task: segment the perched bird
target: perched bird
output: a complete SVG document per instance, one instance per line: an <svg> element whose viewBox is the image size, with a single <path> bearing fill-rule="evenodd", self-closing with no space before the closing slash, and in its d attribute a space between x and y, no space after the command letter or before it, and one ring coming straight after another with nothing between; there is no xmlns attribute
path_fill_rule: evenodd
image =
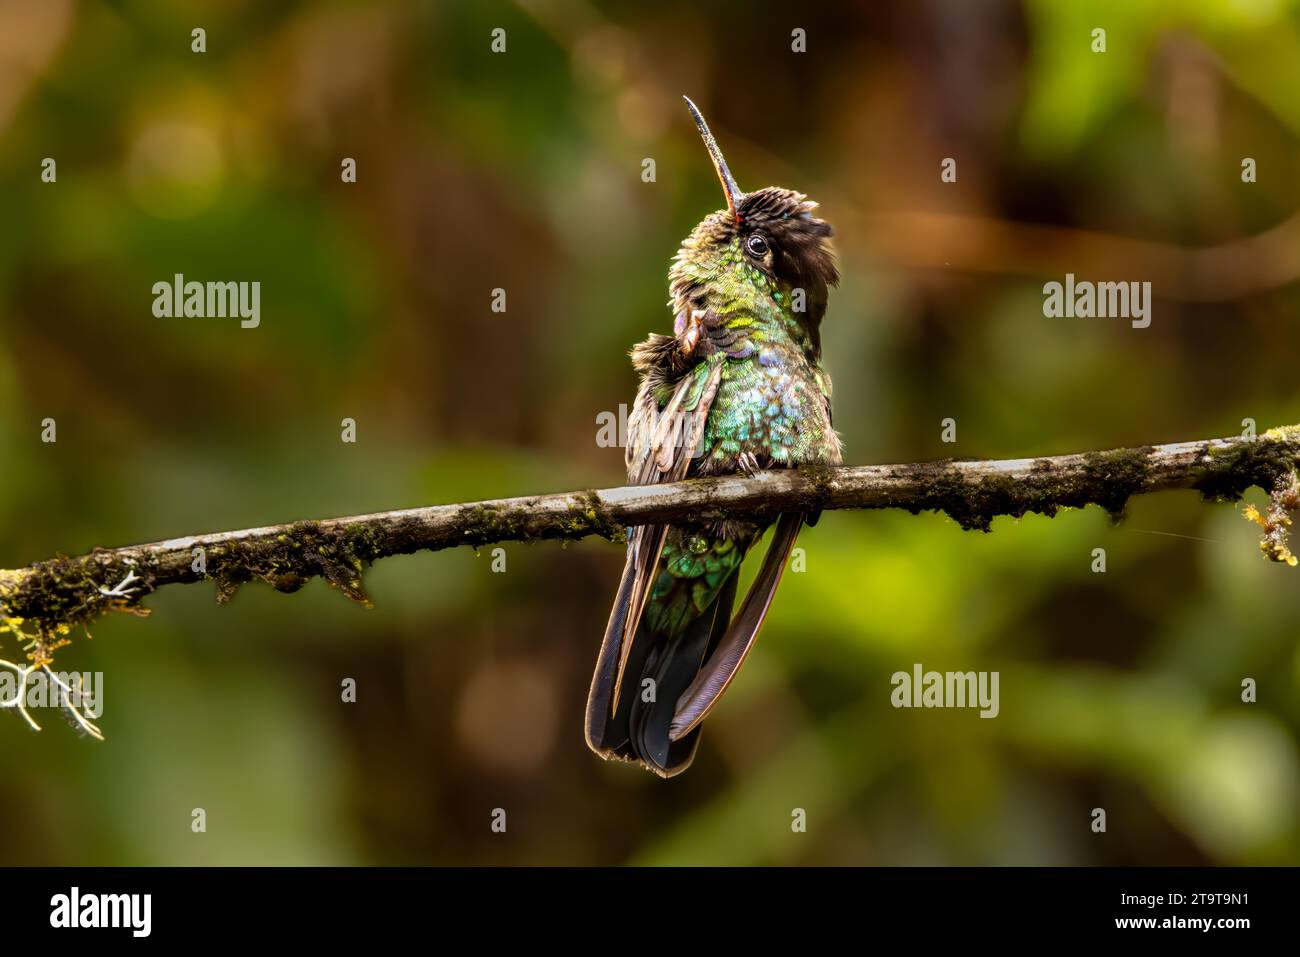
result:
<svg viewBox="0 0 1300 957"><path fill-rule="evenodd" d="M739 189L701 113L686 99L722 185L727 207L707 216L681 244L669 272L674 335L653 334L630 352L641 383L628 424L626 463L633 484L669 482L692 477L841 462L841 443L831 424L831 382L821 363L820 329L830 287L839 282L828 224L814 215L817 204L791 190L771 186L747 194ZM742 665L768 609L801 526L816 517L788 513L779 517L761 569L733 617L740 564L766 528L753 520L731 519L694 526L647 525L629 529L626 563L593 677L586 714L586 742L602 757L636 762L664 778L682 772L694 758L701 724Z"/></svg>

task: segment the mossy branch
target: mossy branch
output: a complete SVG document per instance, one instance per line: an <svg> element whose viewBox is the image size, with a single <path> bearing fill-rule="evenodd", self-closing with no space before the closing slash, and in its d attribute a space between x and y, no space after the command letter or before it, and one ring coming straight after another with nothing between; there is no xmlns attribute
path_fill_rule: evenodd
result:
<svg viewBox="0 0 1300 957"><path fill-rule="evenodd" d="M995 515L1054 514L1060 509L1099 505L1118 518L1132 495L1181 488L1197 489L1209 500L1235 500L1252 485L1270 492L1272 505L1266 514L1248 513L1265 529L1261 546L1270 559L1295 563L1286 543L1291 514L1300 504L1295 475L1300 457L1300 425L1260 435L1029 459L802 469L689 480L665 485L624 487L445 505L194 536L43 561L15 571L0 571L0 626L24 635L30 660L44 664L73 629L112 609L144 613L139 601L164 585L214 580L219 601L226 601L243 583L257 578L289 593L319 575L356 601L368 603L362 584L363 568L381 557L456 546L550 539L574 540L593 535L621 541L628 526L657 522L698 523L738 515L764 520L789 511L892 508L946 513L966 529L988 530Z"/></svg>

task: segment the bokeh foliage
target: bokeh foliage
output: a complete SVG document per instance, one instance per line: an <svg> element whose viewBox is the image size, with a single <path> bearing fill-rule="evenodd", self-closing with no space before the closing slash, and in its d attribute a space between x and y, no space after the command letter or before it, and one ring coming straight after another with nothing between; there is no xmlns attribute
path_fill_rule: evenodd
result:
<svg viewBox="0 0 1300 957"><path fill-rule="evenodd" d="M667 325L665 268L680 239L720 198L680 93L704 107L743 187L777 183L808 191L836 226L844 276L823 332L850 462L1039 454L1213 436L1297 421L1295 286L1288 278L1245 297L1192 301L1158 285L1152 328L1042 317L1041 283L1086 266L1085 250L1126 238L1190 249L1245 240L1297 215L1300 15L1294 3L1020 2L833 5L545 2L29 2L0 7L0 566L175 535L437 502L622 483L621 452L596 446L596 416L632 399L629 344ZM1254 529L1233 509L1178 492L1135 501L1122 525L1094 510L995 522L993 534L965 533L938 515L828 513L803 539L808 571L788 575L753 658L709 725L694 769L670 783L590 756L579 730L589 674L622 558L610 544L506 546L506 574L469 549L387 560L366 575L375 610L356 608L318 582L290 597L253 585L221 609L204 585L159 592L151 619L106 619L59 659L64 668L105 672L105 744L79 740L55 718L36 736L16 720L0 721L0 859L8 863L1296 863L1300 856L1297 684L1300 680L1300 577L1259 557ZM912 667L1001 671L1001 716L891 708L889 675ZM150 286L179 272L190 278L263 282L262 324L152 317ZM944 244L973 221L1057 228L1051 273L1025 258L1026 243ZM918 214L944 217L935 244L897 226ZM958 158L958 183L939 183L940 159ZM493 807L508 809L508 835L488 830ZM58 184L38 181L43 157L58 159ZM358 680L358 704L340 704L339 681ZM338 441L343 416L358 421L358 444ZM338 181L343 156L357 158L358 183ZM959 443L941 444L939 421L956 418ZM1243 156L1259 161L1259 182L1240 183ZM44 417L58 420L58 444L39 442ZM1239 701L1246 676L1259 681L1259 704ZM792 28L808 30L808 53L790 53ZM193 27L207 29L208 53L189 52ZM1108 833L1089 831L1094 806L1108 810ZM807 809L809 833L790 833L794 807ZM190 833L193 807L208 811L208 833ZM1092 28L1108 29L1106 54L1089 50ZM489 52L493 28L507 30L508 53ZM494 287L508 290L506 314L488 310ZM1096 547L1107 549L1107 573L1089 571ZM656 182L641 182L643 158L656 159Z"/></svg>

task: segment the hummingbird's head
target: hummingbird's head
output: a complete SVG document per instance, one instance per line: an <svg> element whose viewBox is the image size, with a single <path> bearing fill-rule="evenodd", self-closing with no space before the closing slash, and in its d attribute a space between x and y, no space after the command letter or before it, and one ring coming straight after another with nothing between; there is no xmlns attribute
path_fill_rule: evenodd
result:
<svg viewBox="0 0 1300 957"><path fill-rule="evenodd" d="M765 296L773 306L789 310L793 291L803 290L804 310L792 309L816 345L818 327L825 310L828 287L836 284L839 277L830 240L832 228L814 215L818 205L799 192L774 186L747 193L739 189L715 140L701 114L689 98L684 98L699 128L723 189L727 207L707 216L684 241L670 269L671 304L680 319L700 310L744 308L746 300Z"/></svg>

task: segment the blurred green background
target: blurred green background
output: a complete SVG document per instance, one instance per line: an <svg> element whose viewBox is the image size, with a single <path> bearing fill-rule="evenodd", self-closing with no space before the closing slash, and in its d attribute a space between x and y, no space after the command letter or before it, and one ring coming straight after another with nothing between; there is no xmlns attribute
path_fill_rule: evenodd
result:
<svg viewBox="0 0 1300 957"><path fill-rule="evenodd" d="M627 348L668 327L666 263L690 228L721 199L681 93L701 104L744 188L776 183L809 192L835 227L845 281L832 299L823 338L849 463L1022 456L1226 435L1300 420L1295 379L1300 265L1300 3L942 2L831 5L547 2L3 2L0 12L0 566L176 535L493 496L622 484L622 451L596 445L596 416L633 398ZM589 676L623 558L609 543L505 545L506 573L469 549L383 560L366 574L375 609L355 606L318 581L289 597L254 583L220 609L207 585L165 589L148 600L153 617L104 619L60 654L61 668L104 672L104 744L77 737L48 711L43 734L0 718L0 862L29 864L470 863L1286 864L1300 861L1300 571L1264 562L1240 510L1183 492L1138 499L1118 527L1099 509L995 521L993 534L966 533L936 514L829 513L803 537L807 572L788 575L750 663L709 723L693 770L669 783L590 755L580 732ZM892 709L890 675L920 662L928 669L1000 671L1001 715ZM1043 318L1041 284L1065 276L1155 283L1153 324ZM193 279L262 282L262 326L243 331L235 320L154 318L151 285L180 272ZM357 159L358 183L340 183L341 158ZM942 158L958 159L958 182L940 183ZM1240 702L1244 677L1259 681L1259 703ZM357 704L339 702L343 678L358 680ZM57 419L58 444L39 441L44 417ZM357 444L340 442L341 418L357 420ZM44 157L57 159L58 183L39 181ZM791 809L807 810L808 833L791 833ZM207 53L190 52L192 28L207 29ZM1241 182L1242 158L1258 161L1258 183ZM944 417L957 420L957 444L939 441ZM494 287L508 290L507 313L489 310ZM1107 833L1091 832L1092 808L1107 809ZM489 830L495 807L508 811L507 834ZM791 52L793 28L807 30L807 53ZM506 29L507 53L490 52L495 27ZM1109 555L1105 575L1089 570L1097 547ZM1107 52L1091 52L1095 27L1107 29ZM207 833L190 830L195 807L207 811Z"/></svg>

